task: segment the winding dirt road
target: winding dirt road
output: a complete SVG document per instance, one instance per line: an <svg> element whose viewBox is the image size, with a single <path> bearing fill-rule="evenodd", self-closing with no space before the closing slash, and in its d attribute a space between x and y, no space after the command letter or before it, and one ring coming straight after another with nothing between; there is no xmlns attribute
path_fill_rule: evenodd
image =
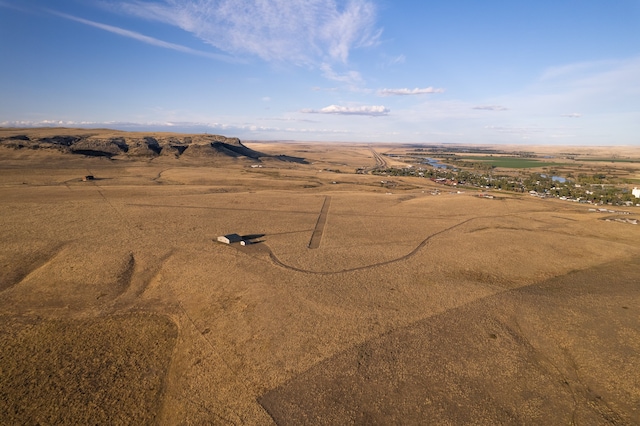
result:
<svg viewBox="0 0 640 426"><path fill-rule="evenodd" d="M480 218L471 218L432 234L428 236L423 240L410 252L402 256L377 263L350 268L337 271L317 271L299 268L287 264L280 260L270 247L266 243L254 244L246 246L237 246L236 248L248 253L253 252L253 253L260 252L268 255L271 261L276 265L286 269L309 274L322 275L333 275L362 270L370 269L402 261L408 259L416 254L430 242L430 240L437 236L450 231L467 223ZM325 204L328 210L328 203L325 199ZM310 244L308 248L317 248Z"/></svg>

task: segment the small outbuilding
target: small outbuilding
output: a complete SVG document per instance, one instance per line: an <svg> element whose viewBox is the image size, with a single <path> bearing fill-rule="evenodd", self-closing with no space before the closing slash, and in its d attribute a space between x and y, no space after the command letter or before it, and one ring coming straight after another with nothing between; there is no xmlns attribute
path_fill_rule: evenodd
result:
<svg viewBox="0 0 640 426"><path fill-rule="evenodd" d="M222 236L217 237L217 241L222 243L229 244L233 243L240 242L243 240L241 236L237 234L233 233L235 234L229 234Z"/></svg>

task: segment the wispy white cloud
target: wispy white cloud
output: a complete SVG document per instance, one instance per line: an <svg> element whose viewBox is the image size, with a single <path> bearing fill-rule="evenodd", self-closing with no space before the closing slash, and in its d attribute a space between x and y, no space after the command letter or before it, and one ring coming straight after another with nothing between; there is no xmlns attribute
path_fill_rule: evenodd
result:
<svg viewBox="0 0 640 426"><path fill-rule="evenodd" d="M554 139L569 139L574 138L578 135L572 134L559 133L557 134L551 134L550 133L549 138Z"/></svg>
<svg viewBox="0 0 640 426"><path fill-rule="evenodd" d="M305 123L318 123L318 121L316 120L305 119L289 117L271 117L267 118L263 118L263 120L272 121L279 122L277 121L287 122L291 122L296 123L300 122Z"/></svg>
<svg viewBox="0 0 640 426"><path fill-rule="evenodd" d="M505 107L498 105L478 105L480 106L475 106L471 108L477 110L496 111L505 111L509 109Z"/></svg>
<svg viewBox="0 0 640 426"><path fill-rule="evenodd" d="M582 114L578 113L571 113L567 114L561 114L561 117L575 118L579 118L582 117Z"/></svg>
<svg viewBox="0 0 640 426"><path fill-rule="evenodd" d="M397 96L419 95L440 93L444 93L445 89L439 88L428 87L426 88L418 88L410 89L406 88L394 89L380 89L377 93L381 96Z"/></svg>
<svg viewBox="0 0 640 426"><path fill-rule="evenodd" d="M384 116L389 114L390 110L382 105L376 106L361 106L351 107L335 105L330 105L319 110L309 109L304 109L300 112L307 113L327 114L348 115L356 115L379 116Z"/></svg>
<svg viewBox="0 0 640 426"><path fill-rule="evenodd" d="M566 78L571 78L573 79L583 75L588 75L611 67L616 65L616 61L608 60L600 60L602 61L582 62L558 65L547 68L538 79L541 81L551 81Z"/></svg>
<svg viewBox="0 0 640 426"><path fill-rule="evenodd" d="M335 92L339 90L337 87L330 87L326 88L315 86L311 88L312 91L323 92L321 91L330 92Z"/></svg>
<svg viewBox="0 0 640 426"><path fill-rule="evenodd" d="M324 77L330 80L346 84L352 86L356 86L362 83L363 79L360 73L356 71L351 70L341 74L334 71L330 64L325 63L320 66Z"/></svg>
<svg viewBox="0 0 640 426"><path fill-rule="evenodd" d="M57 16L97 28L122 36L155 46L173 50L194 55L207 57L228 62L239 62L239 60L226 55L218 54L210 52L206 52L190 48L185 46L164 41L132 31L118 27L105 24L89 20L75 16L55 11L48 11Z"/></svg>
<svg viewBox="0 0 640 426"><path fill-rule="evenodd" d="M159 121L137 122L115 121L74 121L49 119L36 121L0 121L0 127L28 128L49 127L82 128L86 129L99 128L105 128L128 131L158 131L182 133L221 133L241 137L261 137L276 134L282 135L291 134L344 135L352 133L352 130L331 128L295 127L286 127L227 122L203 122L181 121ZM307 124L316 122L308 120L288 120Z"/></svg>
<svg viewBox="0 0 640 426"><path fill-rule="evenodd" d="M624 105L637 104L638 95L640 95L640 56L621 60L610 60L570 64L548 68L530 89L537 96L543 96L551 100L555 105L562 105L566 109L570 108L565 102L570 101L579 105L592 105L597 109L602 108L604 104L609 103L606 109L610 110L610 105L618 108ZM561 104L557 101L566 101Z"/></svg>
<svg viewBox="0 0 640 426"><path fill-rule="evenodd" d="M77 127L81 128L94 127L92 128L103 127L108 128L117 125L127 125L132 123L109 121L77 121L71 120L49 119L44 119L42 120L9 120L0 122L0 127L30 128L33 127ZM167 122L162 124L168 124Z"/></svg>
<svg viewBox="0 0 640 426"><path fill-rule="evenodd" d="M485 126L485 129L492 130L501 133L516 134L523 135L527 135L537 133L541 133L545 130L537 127L516 127L494 126Z"/></svg>
<svg viewBox="0 0 640 426"><path fill-rule="evenodd" d="M556 127L545 127L523 126L485 126L485 129L494 132L512 137L518 137L522 139L534 139L550 141L561 139L568 139L576 137L576 128Z"/></svg>
<svg viewBox="0 0 640 426"><path fill-rule="evenodd" d="M402 64L406 62L406 57L404 54L400 54L400 55L392 57L387 56L383 56L385 66L390 66L398 64Z"/></svg>
<svg viewBox="0 0 640 426"><path fill-rule="evenodd" d="M11 9L22 12L26 13L30 12L28 10L24 9L13 4L8 3L4 1L0 0L0 7Z"/></svg>
<svg viewBox="0 0 640 426"><path fill-rule="evenodd" d="M348 0L338 2L334 0L182 0L164 0L156 2L133 0L119 2L119 10L132 15L173 25L191 33L206 42L225 52L236 55L254 55L268 61L292 63L296 65L317 66L327 61L346 62L352 49L377 44L381 31L376 26L376 7L372 0Z"/></svg>

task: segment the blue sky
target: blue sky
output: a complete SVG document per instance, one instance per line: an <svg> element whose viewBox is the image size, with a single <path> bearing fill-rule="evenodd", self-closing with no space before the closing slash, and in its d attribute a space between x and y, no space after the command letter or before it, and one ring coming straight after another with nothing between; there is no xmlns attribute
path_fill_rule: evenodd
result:
<svg viewBox="0 0 640 426"><path fill-rule="evenodd" d="M640 0L429 0L56 0L0 0L0 126L52 126L105 127L134 130L218 133L243 139L493 144L640 145Z"/></svg>

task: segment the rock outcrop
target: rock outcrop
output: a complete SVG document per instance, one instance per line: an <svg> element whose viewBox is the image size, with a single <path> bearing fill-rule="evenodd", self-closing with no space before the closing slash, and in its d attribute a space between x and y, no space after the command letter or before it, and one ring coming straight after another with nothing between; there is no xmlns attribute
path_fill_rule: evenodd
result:
<svg viewBox="0 0 640 426"><path fill-rule="evenodd" d="M264 158L274 158L282 161L297 162L306 162L303 158L266 154L247 147L237 138L231 138L220 135L198 134L191 135L165 134L143 135L145 134L101 130L93 131L79 130L75 134L72 129L61 129L60 134L56 134L56 128L43 130L39 129L12 129L16 132L2 132L6 135L0 134L0 146L16 149L44 149L79 155L117 159L129 158L150 159L158 157L184 158L230 158L260 161Z"/></svg>

